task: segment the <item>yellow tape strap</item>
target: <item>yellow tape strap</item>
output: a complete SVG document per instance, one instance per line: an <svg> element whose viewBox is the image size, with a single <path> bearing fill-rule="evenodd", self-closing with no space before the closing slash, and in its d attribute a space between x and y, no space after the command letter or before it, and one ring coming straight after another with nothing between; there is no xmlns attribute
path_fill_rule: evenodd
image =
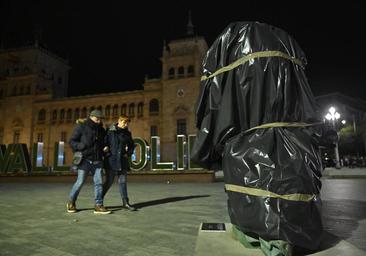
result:
<svg viewBox="0 0 366 256"><path fill-rule="evenodd" d="M261 125L254 127L251 128L245 131L244 133L250 132L250 131L258 129L274 128L279 127L305 127L314 126L320 123L313 123L311 124L299 122L272 122L274 123L269 123Z"/></svg>
<svg viewBox="0 0 366 256"><path fill-rule="evenodd" d="M236 192L254 196L267 197L275 198L279 198L292 201L300 201L307 202L312 200L315 196L316 195L303 194L299 194L297 193L293 194L281 195L268 191L260 189L253 188L240 186L231 184L225 184L225 189L228 191Z"/></svg>
<svg viewBox="0 0 366 256"><path fill-rule="evenodd" d="M287 59L298 65L302 67L304 66L302 62L298 59L287 54L279 51L259 51L261 52L257 52L249 54L240 58L234 62L226 66L219 69L215 72L208 76L203 76L201 77L201 81L203 81L218 75L225 72L229 71L237 67L238 66L243 64L249 61L250 59L268 57L279 57Z"/></svg>

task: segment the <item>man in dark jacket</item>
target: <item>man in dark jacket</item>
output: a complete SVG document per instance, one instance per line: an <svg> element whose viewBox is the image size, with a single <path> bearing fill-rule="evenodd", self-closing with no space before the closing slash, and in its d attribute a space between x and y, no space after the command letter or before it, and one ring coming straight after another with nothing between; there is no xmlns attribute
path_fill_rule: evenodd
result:
<svg viewBox="0 0 366 256"><path fill-rule="evenodd" d="M118 180L120 193L123 203L123 207L129 210L135 210L135 208L130 205L127 192L127 185L126 183L127 173L130 169L129 160L128 158L133 154L134 148L134 143L132 138L131 133L128 129L128 125L131 120L126 116L120 116L117 124L112 124L107 132L106 141L109 147L109 151L105 160L106 176L106 180L103 186L103 198L113 183L115 175L118 175Z"/></svg>
<svg viewBox="0 0 366 256"><path fill-rule="evenodd" d="M78 212L77 211L75 203L79 193L86 179L89 172L93 174L95 201L95 207L94 214L107 214L112 213L103 206L102 174L103 162L103 151L107 151L108 149L105 145L105 131L102 125L101 120L103 116L102 112L98 110L92 110L88 119L77 122L78 124L75 128L69 142L73 152L82 152L82 159L78 166L78 176L76 181L71 190L69 201L67 204L67 212L72 213Z"/></svg>

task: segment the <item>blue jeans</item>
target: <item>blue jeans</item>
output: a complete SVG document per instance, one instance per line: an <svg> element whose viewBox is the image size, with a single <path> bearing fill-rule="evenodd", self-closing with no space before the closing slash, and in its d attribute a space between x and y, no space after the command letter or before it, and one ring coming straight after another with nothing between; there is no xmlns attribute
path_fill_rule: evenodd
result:
<svg viewBox="0 0 366 256"><path fill-rule="evenodd" d="M106 170L106 179L104 184L103 185L103 198L108 191L112 185L114 181L115 176L118 175L118 181L120 194L122 199L128 199L127 188L127 182L126 184L127 178L127 172L125 171Z"/></svg>
<svg viewBox="0 0 366 256"><path fill-rule="evenodd" d="M78 169L78 174L76 182L74 184L70 193L70 201L75 202L76 202L78 196L80 191L86 180L87 176L89 172L94 175L93 176L94 188L95 200L95 204L98 205L103 205L103 190L102 171L101 164L87 163L88 164L83 164L82 169Z"/></svg>

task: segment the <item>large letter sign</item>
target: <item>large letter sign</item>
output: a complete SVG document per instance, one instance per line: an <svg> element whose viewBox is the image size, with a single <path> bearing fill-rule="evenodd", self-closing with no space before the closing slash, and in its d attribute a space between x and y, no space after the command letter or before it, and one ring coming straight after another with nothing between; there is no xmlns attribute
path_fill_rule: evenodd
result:
<svg viewBox="0 0 366 256"><path fill-rule="evenodd" d="M30 172L31 170L31 165L30 161L29 154L26 144L9 144L7 149L4 145L0 145L0 172L4 172L4 173L15 170L21 170L25 172Z"/></svg>
<svg viewBox="0 0 366 256"><path fill-rule="evenodd" d="M160 162L160 156L161 158L160 151L160 137L156 136L152 136L151 139L151 145L152 143L151 150L151 170L155 171L156 170L173 170L173 162Z"/></svg>
<svg viewBox="0 0 366 256"><path fill-rule="evenodd" d="M192 170L202 170L202 168L192 163L190 159L190 155L196 135L188 135L188 146L187 144L185 135L177 135L176 152L176 164L174 167L174 162L161 162L160 145L160 137L156 136L151 136L151 150L146 141L141 138L134 138L134 142L136 147L133 156L129 160L132 171L137 171L143 170L147 165L149 159L151 162L151 171L161 171L174 170L183 171L187 169ZM7 148L5 145L0 145L0 172L4 173L16 170L22 170L27 172L31 172L31 167L29 155L27 148L25 144L9 144ZM46 171L50 168L44 165L43 150L43 143L33 143L32 160L32 171ZM53 170L60 171L69 170L70 166L65 166L64 142L60 141L55 143L54 151Z"/></svg>
<svg viewBox="0 0 366 256"><path fill-rule="evenodd" d="M138 162L133 159L129 158L130 165L131 169L135 171L139 171L143 169L146 166L148 158L148 148L147 143L144 139L140 138L134 138L134 142L136 146L134 153L139 152L139 156L137 157L139 161Z"/></svg>

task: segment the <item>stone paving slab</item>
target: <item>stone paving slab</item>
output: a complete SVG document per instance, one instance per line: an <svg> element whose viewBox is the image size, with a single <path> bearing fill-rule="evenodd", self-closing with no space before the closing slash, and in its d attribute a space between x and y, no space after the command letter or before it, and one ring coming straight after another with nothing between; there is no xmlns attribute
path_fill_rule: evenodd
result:
<svg viewBox="0 0 366 256"><path fill-rule="evenodd" d="M122 210L118 187L115 183L106 197L105 205L114 211L111 215L93 215L94 197L92 184L88 183L82 189L76 206L81 210L75 214L67 214L65 204L73 183L0 183L0 256L6 256L36 256L63 255L67 256L78 255L119 255L138 256L151 255L155 256L176 255L194 255L197 241L199 235L198 228L201 222L215 222L226 223L230 222L227 211L227 197L224 191L224 184L220 182L214 183L154 183L128 182L129 195L132 204L139 208L136 212ZM362 250L366 250L366 179L349 180L341 180L325 179L323 183L322 196L325 228L329 235L329 241L335 244L343 240Z"/></svg>

